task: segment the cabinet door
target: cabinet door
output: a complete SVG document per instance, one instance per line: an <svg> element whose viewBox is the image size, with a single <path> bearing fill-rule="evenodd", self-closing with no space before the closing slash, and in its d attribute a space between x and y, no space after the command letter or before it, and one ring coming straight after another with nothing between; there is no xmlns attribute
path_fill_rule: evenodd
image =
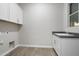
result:
<svg viewBox="0 0 79 59"><path fill-rule="evenodd" d="M9 4L7 3L0 3L0 20L4 20L8 21L9 15Z"/></svg>
<svg viewBox="0 0 79 59"><path fill-rule="evenodd" d="M54 48L57 54L58 54L58 45L57 47L58 43L58 38L55 36L53 36L54 40Z"/></svg>
<svg viewBox="0 0 79 59"><path fill-rule="evenodd" d="M10 9L10 13L9 20L12 22L17 23L17 17L16 13L17 15L16 4L14 3L10 3L9 5Z"/></svg>
<svg viewBox="0 0 79 59"><path fill-rule="evenodd" d="M57 54L60 55L61 55L61 39L59 37L55 36L53 36L54 40L53 44L54 42L53 46L54 44L54 48Z"/></svg>
<svg viewBox="0 0 79 59"><path fill-rule="evenodd" d="M59 46L58 43L59 45L58 39L59 38L55 36L55 49L58 55L59 55L59 51L57 50L59 50Z"/></svg>
<svg viewBox="0 0 79 59"><path fill-rule="evenodd" d="M61 53L61 38L57 37L56 42L56 47L57 53L60 57Z"/></svg>
<svg viewBox="0 0 79 59"><path fill-rule="evenodd" d="M53 43L52 41L54 49L56 49L56 38L53 34Z"/></svg>
<svg viewBox="0 0 79 59"><path fill-rule="evenodd" d="M23 20L22 22L23 18L23 14L22 10L18 4L16 4L17 14L17 23L19 24L23 24Z"/></svg>
<svg viewBox="0 0 79 59"><path fill-rule="evenodd" d="M65 56L79 56L79 39L77 38L68 38L70 39L66 38L68 39L64 38L62 41L62 55Z"/></svg>

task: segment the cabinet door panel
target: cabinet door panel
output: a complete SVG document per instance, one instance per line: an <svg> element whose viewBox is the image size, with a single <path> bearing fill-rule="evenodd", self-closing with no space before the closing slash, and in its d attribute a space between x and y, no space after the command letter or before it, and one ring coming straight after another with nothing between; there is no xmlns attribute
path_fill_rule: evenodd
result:
<svg viewBox="0 0 79 59"><path fill-rule="evenodd" d="M53 46L56 51L56 38L53 34Z"/></svg>
<svg viewBox="0 0 79 59"><path fill-rule="evenodd" d="M22 20L23 16L22 11L18 4L14 3L11 3L10 6L10 21L11 21L18 24L22 24Z"/></svg>
<svg viewBox="0 0 79 59"><path fill-rule="evenodd" d="M54 42L53 41L54 48L58 55L61 55L61 38L57 37L58 36L53 36Z"/></svg>
<svg viewBox="0 0 79 59"><path fill-rule="evenodd" d="M63 39L62 42L62 55L65 56L79 56L79 39L73 38L74 39L70 38L72 39Z"/></svg>
<svg viewBox="0 0 79 59"><path fill-rule="evenodd" d="M9 4L7 3L0 3L0 19L4 20L8 20L9 16Z"/></svg>
<svg viewBox="0 0 79 59"><path fill-rule="evenodd" d="M15 22L13 23L17 23L17 19L16 12L17 14L16 5L15 3L12 3L8 5L10 5L10 16L9 17L10 21Z"/></svg>
<svg viewBox="0 0 79 59"><path fill-rule="evenodd" d="M23 18L23 14L22 10L19 5L16 5L17 13L17 23L22 24L23 22L22 23Z"/></svg>
<svg viewBox="0 0 79 59"><path fill-rule="evenodd" d="M58 38L58 36L56 42L57 46L56 44L57 48L57 51L58 55L61 55L61 38Z"/></svg>

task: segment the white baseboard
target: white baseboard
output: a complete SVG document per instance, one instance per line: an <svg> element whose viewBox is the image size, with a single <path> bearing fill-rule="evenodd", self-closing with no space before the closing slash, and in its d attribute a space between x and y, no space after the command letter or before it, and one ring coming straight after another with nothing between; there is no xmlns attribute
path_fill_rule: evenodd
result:
<svg viewBox="0 0 79 59"><path fill-rule="evenodd" d="M54 48L52 46L48 46L40 45L29 45L23 44L19 44L19 46L26 47L32 47L43 48Z"/></svg>
<svg viewBox="0 0 79 59"><path fill-rule="evenodd" d="M5 56L6 55L15 49L20 46L23 47L32 47L43 48L54 48L52 46L48 46L40 45L30 45L21 44L17 45L13 48L9 50L1 55L0 56Z"/></svg>
<svg viewBox="0 0 79 59"><path fill-rule="evenodd" d="M5 56L6 55L12 51L16 48L20 46L18 45L15 46L15 47L2 54L1 56Z"/></svg>

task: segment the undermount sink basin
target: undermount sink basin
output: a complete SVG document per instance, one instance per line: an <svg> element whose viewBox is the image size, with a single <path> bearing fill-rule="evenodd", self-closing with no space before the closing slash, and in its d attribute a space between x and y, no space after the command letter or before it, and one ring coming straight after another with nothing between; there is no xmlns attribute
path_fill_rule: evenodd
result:
<svg viewBox="0 0 79 59"><path fill-rule="evenodd" d="M74 35L67 33L55 33L56 35L63 36L74 36Z"/></svg>
<svg viewBox="0 0 79 59"><path fill-rule="evenodd" d="M52 32L52 34L61 38L79 38L79 33L75 33L69 32Z"/></svg>

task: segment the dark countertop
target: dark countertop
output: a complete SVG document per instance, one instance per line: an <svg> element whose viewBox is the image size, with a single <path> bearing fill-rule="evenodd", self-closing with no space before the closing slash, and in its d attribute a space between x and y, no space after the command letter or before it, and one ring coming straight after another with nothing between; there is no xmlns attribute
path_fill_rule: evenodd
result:
<svg viewBox="0 0 79 59"><path fill-rule="evenodd" d="M79 38L79 33L75 33L69 32L59 31L55 31L53 32L52 33L52 34L61 38ZM63 34L67 34L65 33L69 34L66 36L60 35L56 35L60 33Z"/></svg>

